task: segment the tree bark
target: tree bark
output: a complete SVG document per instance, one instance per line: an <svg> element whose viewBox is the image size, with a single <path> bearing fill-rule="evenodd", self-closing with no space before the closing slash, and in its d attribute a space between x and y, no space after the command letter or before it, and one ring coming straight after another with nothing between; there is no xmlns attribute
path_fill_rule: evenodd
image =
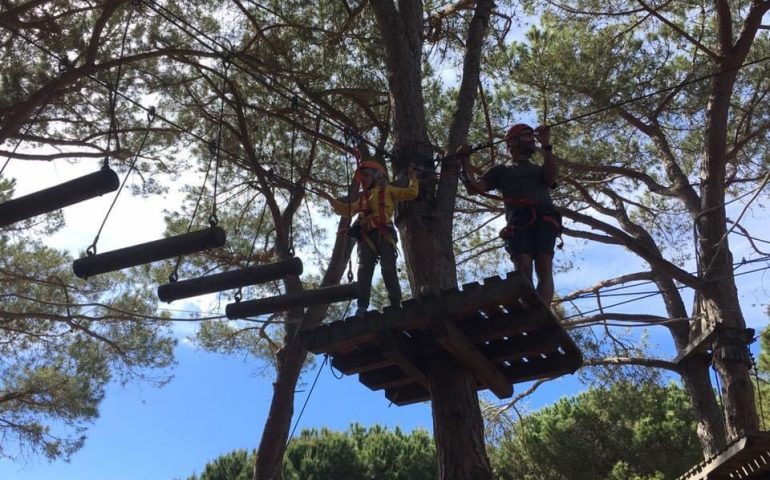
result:
<svg viewBox="0 0 770 480"><path fill-rule="evenodd" d="M434 434L437 445L439 479L492 480L491 467L486 452L484 440L483 421L477 395L474 387L475 377L460 366L447 354L431 359L429 379L431 394Z"/></svg>
<svg viewBox="0 0 770 480"><path fill-rule="evenodd" d="M442 289L455 287L457 281L452 239L453 218L458 166L456 162L442 165L442 173L456 173L442 176L439 182L433 174L432 151L428 136L421 85L423 14L422 3L415 0L399 0L397 9L392 0L373 0L371 4L383 42L389 88L394 108L395 142L393 167L398 170L412 164L426 174L420 175L420 196L401 209L397 219L412 291L415 296L438 292ZM430 362L426 372L431 388L435 439L439 462L439 478L443 480L492 479L492 473L485 449L482 420L473 376L447 358ZM481 45L489 20L493 2L485 0L477 3L469 31L462 82L450 135L449 148L455 148L466 139L479 78Z"/></svg>
<svg viewBox="0 0 770 480"><path fill-rule="evenodd" d="M287 333L287 342L276 356L276 368L277 374L273 386L274 390L268 414L257 451L255 461L254 480L273 480L279 478L283 455L285 451L294 410L294 400L296 387L307 352L299 346L299 342L290 340Z"/></svg>
<svg viewBox="0 0 770 480"><path fill-rule="evenodd" d="M256 456L253 480L275 480L280 478L280 471L290 429L297 381L308 352L300 344L297 333L300 328L310 328L319 324L328 310L328 305L309 308L305 313L291 311L287 318L301 321L302 323L287 324L284 346L276 355L276 379L274 383L274 392ZM345 264L353 246L349 238L345 236L338 236L328 267L321 284L323 286L339 283L345 268ZM286 290L290 293L302 290L299 278L287 279ZM342 218L340 226L346 229L349 224L349 219Z"/></svg>
<svg viewBox="0 0 770 480"><path fill-rule="evenodd" d="M679 373L694 409L697 423L696 430L702 449L705 458L709 458L725 448L726 442L725 424L718 404L715 397L709 373L709 363L708 358L702 355L691 355L679 365ZM679 290L671 279L664 275L657 275L655 281L662 294L667 311L671 318L687 318L687 312ZM669 327L677 352L682 353L689 344L689 335L690 331L685 324L681 326Z"/></svg>
<svg viewBox="0 0 770 480"><path fill-rule="evenodd" d="M744 334L746 327L738 298L733 271L733 261L727 236L725 197L728 122L738 68L746 59L764 14L770 9L770 2L764 1L753 2L745 20L739 39L733 43L733 25L731 7L727 1L716 1L719 31L720 61L716 62L715 69L721 72L713 78L706 115L704 160L701 167L701 213L696 220L699 248L699 261L702 285L698 290L701 314L710 326L719 326L714 343L714 365L722 381L724 411L728 441L736 438L749 431L759 430L759 422L754 401L754 389L749 374L751 360Z"/></svg>

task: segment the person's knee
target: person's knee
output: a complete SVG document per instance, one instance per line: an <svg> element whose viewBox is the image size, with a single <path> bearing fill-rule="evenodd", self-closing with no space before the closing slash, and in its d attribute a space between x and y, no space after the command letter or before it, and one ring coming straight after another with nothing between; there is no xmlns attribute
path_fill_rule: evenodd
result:
<svg viewBox="0 0 770 480"><path fill-rule="evenodd" d="M516 270L525 276L531 279L533 271L532 261L532 257L528 255L524 254L514 255L512 259Z"/></svg>
<svg viewBox="0 0 770 480"><path fill-rule="evenodd" d="M536 256L534 263L536 273L539 281L552 281L553 272L552 259L551 255L540 254Z"/></svg>

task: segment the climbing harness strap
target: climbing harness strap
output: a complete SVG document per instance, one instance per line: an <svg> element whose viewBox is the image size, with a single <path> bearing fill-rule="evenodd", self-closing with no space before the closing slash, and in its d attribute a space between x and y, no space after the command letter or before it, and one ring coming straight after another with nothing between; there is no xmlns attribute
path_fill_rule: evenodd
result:
<svg viewBox="0 0 770 480"><path fill-rule="evenodd" d="M538 218L553 225L556 232L556 236L559 240L557 248L561 249L563 248L561 215L551 207L543 206L536 201L531 199L519 199L505 198L504 201L507 205L512 205L516 207L523 207L527 209L529 213L526 223L516 223L516 219L512 218L507 225L500 230L499 235L503 240L507 240L513 236L516 229L525 229L529 228L535 223Z"/></svg>

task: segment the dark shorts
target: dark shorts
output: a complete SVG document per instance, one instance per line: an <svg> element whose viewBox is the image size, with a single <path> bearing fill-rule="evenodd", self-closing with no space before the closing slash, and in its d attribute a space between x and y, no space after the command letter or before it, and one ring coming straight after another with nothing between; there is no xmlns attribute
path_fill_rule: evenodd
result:
<svg viewBox="0 0 770 480"><path fill-rule="evenodd" d="M513 227L513 233L505 242L505 248L513 260L514 255L527 254L534 257L539 254L547 254L553 256L556 239L559 233L559 227L552 222L544 220L539 216L530 226Z"/></svg>

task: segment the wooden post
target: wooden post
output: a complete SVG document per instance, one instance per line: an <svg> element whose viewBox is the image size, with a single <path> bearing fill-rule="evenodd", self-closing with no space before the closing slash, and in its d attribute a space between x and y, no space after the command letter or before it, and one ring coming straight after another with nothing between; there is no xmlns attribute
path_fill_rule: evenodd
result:
<svg viewBox="0 0 770 480"><path fill-rule="evenodd" d="M109 168L102 168L97 172L71 180L62 184L5 202L0 205L0 227L4 227L20 221L34 217L41 214L51 212L89 199L116 190L120 184L117 174Z"/></svg>
<svg viewBox="0 0 770 480"><path fill-rule="evenodd" d="M158 287L157 292L159 299L164 302L171 302L178 299L192 297L209 293L218 292L271 281L279 279L289 275L300 275L303 270L302 260L296 256L291 259L268 264L250 267L187 280L163 284Z"/></svg>
<svg viewBox="0 0 770 480"><path fill-rule="evenodd" d="M78 259L73 262L73 270L76 276L85 279L91 276L113 271L197 252L204 250L223 246L226 240L225 231L220 227L213 227L202 230L188 233L91 256Z"/></svg>
<svg viewBox="0 0 770 480"><path fill-rule="evenodd" d="M289 294L247 301L233 303L226 305L226 316L230 319L244 318L272 313L296 307L306 307L321 304L325 304L354 299L358 294L358 288L357 283L350 283L303 291L293 294Z"/></svg>

